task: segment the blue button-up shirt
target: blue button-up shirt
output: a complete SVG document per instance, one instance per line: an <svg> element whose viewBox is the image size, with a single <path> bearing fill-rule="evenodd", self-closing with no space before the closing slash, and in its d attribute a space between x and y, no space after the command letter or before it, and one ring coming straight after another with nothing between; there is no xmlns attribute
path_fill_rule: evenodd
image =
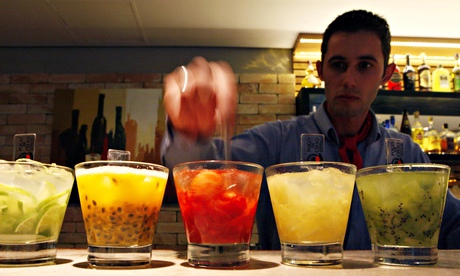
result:
<svg viewBox="0 0 460 276"><path fill-rule="evenodd" d="M324 161L331 161L342 162L339 153L340 142L337 134L325 110L324 105L320 105L317 112L307 115L295 117L289 120L269 122L252 128L234 137L231 142L231 159L241 161L257 163L265 167L281 163L301 161L301 134L323 134L325 138L322 156ZM371 130L367 138L361 142L357 146L363 160L363 167L382 165L387 164L386 149L385 142L387 138L394 138L402 140L403 145L402 158L405 163L430 163L428 156L421 150L420 146L412 141L411 137L405 134L386 129L378 125L375 114L371 111L373 121ZM163 141L162 149L164 166L172 167L178 163L192 160L223 159L223 142L219 139L214 139L195 144L189 143L185 138L169 129ZM261 188L258 208L256 218L259 236L260 249L280 249L279 240L265 176ZM349 219L344 249L370 249L371 245L359 197L355 188ZM447 197L439 243L439 248L455 248L460 249L460 201L449 192Z"/></svg>

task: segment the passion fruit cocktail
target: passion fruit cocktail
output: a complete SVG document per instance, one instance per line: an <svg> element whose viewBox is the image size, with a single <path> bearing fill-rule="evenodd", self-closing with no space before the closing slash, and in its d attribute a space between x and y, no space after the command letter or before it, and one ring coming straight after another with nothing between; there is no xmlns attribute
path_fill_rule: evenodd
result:
<svg viewBox="0 0 460 276"><path fill-rule="evenodd" d="M167 168L157 165L145 163L125 161L96 161L77 164L76 174L81 206L90 253L88 257L90 265L95 266L141 266L149 263L151 255L151 246L153 242L156 225L165 190L168 174ZM103 251L114 253L114 259ZM138 252L138 257L129 254ZM126 248L131 248L132 253Z"/></svg>
<svg viewBox="0 0 460 276"><path fill-rule="evenodd" d="M19 160L15 162L0 161L0 265L22 265L55 262L57 242L74 180L73 170L65 167L51 165L29 160Z"/></svg>

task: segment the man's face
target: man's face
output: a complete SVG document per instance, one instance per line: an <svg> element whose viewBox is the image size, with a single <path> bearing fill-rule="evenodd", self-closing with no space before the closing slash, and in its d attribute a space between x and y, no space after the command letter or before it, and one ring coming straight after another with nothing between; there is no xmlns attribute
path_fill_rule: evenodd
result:
<svg viewBox="0 0 460 276"><path fill-rule="evenodd" d="M360 31L355 33L346 33L342 32L336 33L331 36L326 54L323 58L323 63L319 62L317 66L319 76L325 83L325 94L327 101L327 106L329 114L336 117L352 117L366 115L377 94L380 85L385 83L393 71L391 66L388 66L384 75L384 60L381 43L377 35L368 31Z"/></svg>

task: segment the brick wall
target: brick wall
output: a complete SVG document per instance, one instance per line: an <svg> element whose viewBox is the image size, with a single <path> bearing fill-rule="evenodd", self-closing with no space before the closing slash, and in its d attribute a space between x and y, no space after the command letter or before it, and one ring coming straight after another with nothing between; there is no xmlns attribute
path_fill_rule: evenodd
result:
<svg viewBox="0 0 460 276"><path fill-rule="evenodd" d="M163 73L143 74L52 74L38 73L36 74L0 74L0 159L11 160L13 152L12 146L14 133L37 133L36 148L36 159L41 162L50 163L50 158L54 102L54 92L58 89L82 89L86 88L97 89L148 88L162 88ZM236 76L238 84L238 94L237 121L236 132L239 133L250 127L269 121L286 119L295 115L295 74L241 74ZM165 248L184 249L186 245L186 239L178 206L163 206L161 212L154 244L154 248ZM75 247L82 248L86 247L86 239L82 217L79 207L69 206L62 229L59 241L59 247ZM253 244L257 243L257 230L254 226Z"/></svg>
<svg viewBox="0 0 460 276"><path fill-rule="evenodd" d="M186 250L187 245L187 241L180 211L178 206L163 206L160 211L160 214L153 245L154 248L159 249ZM87 244L83 220L80 207L76 206L69 206L67 210L59 239L58 247L63 248L86 248ZM258 233L256 224L254 222L253 234L251 238L251 247L256 248L258 240Z"/></svg>

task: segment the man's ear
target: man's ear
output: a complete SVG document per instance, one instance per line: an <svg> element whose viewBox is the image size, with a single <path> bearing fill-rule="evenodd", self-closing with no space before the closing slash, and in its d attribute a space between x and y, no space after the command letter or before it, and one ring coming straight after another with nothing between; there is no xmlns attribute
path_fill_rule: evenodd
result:
<svg viewBox="0 0 460 276"><path fill-rule="evenodd" d="M316 63L316 68L318 75L318 76L323 82L323 77L322 62L319 60L317 60Z"/></svg>
<svg viewBox="0 0 460 276"><path fill-rule="evenodd" d="M391 63L390 65L389 63L385 69L385 70L384 74L382 78L381 85L383 85L387 83L391 78L394 72L396 67L395 63Z"/></svg>

